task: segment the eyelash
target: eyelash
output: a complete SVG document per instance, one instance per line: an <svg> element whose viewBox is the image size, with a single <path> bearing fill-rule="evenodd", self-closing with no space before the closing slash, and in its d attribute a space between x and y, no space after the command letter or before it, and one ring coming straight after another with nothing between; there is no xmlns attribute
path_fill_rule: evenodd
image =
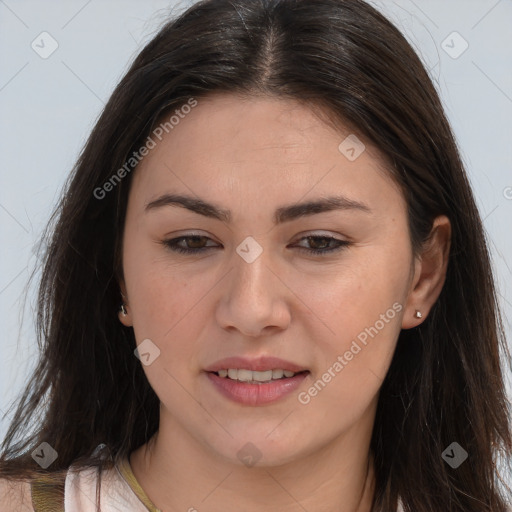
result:
<svg viewBox="0 0 512 512"><path fill-rule="evenodd" d="M332 247L327 249L310 249L302 247L299 247L300 250L311 255L325 256L341 250L351 244L349 242L329 236L317 235L318 236L309 235L300 239L299 242L305 239L326 240L340 244L336 247ZM212 246L208 247L189 249L184 248L177 245L179 241L193 239L209 239L209 237L198 235L191 235L189 236L184 236L172 239L164 240L161 243L172 251L183 254L197 254L213 248Z"/></svg>

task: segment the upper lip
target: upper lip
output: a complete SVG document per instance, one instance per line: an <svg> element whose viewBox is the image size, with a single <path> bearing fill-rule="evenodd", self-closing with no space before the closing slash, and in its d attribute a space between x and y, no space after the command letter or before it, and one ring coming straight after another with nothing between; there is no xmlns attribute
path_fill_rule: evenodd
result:
<svg viewBox="0 0 512 512"><path fill-rule="evenodd" d="M281 369L295 372L295 373L308 370L307 369L297 364L276 357L262 356L257 358L231 357L216 361L216 362L205 368L205 371L210 372L216 372L223 369L243 369L255 371L266 371L274 369Z"/></svg>

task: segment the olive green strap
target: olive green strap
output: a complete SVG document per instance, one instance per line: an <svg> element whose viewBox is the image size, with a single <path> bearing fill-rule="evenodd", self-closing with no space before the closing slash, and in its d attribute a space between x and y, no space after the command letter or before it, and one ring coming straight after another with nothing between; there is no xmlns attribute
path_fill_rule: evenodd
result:
<svg viewBox="0 0 512 512"><path fill-rule="evenodd" d="M136 478L131 468L128 457L120 460L116 464L116 466L121 475L128 484L132 490L143 504L149 512L163 512L155 506L151 501L142 488Z"/></svg>
<svg viewBox="0 0 512 512"><path fill-rule="evenodd" d="M40 476L31 482L31 490L32 504L35 512L64 512L64 504L65 474L59 474L54 476L46 475Z"/></svg>

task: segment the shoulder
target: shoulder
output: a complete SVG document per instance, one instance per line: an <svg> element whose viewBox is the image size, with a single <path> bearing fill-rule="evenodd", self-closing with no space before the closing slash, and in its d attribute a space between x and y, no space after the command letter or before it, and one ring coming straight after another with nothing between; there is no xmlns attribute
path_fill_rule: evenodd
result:
<svg viewBox="0 0 512 512"><path fill-rule="evenodd" d="M2 512L33 512L30 482L19 480L11 480L4 478L0 478L0 503Z"/></svg>

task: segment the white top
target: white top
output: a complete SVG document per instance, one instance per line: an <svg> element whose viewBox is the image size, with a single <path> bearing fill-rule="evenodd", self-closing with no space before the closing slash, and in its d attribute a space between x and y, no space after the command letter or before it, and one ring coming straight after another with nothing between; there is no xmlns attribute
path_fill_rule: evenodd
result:
<svg viewBox="0 0 512 512"><path fill-rule="evenodd" d="M101 471L101 510L105 512L145 512L159 510L152 504L148 507L143 502L143 498L139 497L118 468L114 468ZM94 468L79 471L69 469L65 483L65 511L96 512L96 489L98 478L98 470Z"/></svg>
<svg viewBox="0 0 512 512"><path fill-rule="evenodd" d="M137 481L131 469L128 459L124 459L117 465L112 468L101 470L101 479L100 502L102 512L163 512L156 508ZM79 470L72 465L66 473L64 485L64 512L97 512L96 505L96 494L100 471L96 468L90 468ZM46 512L50 510L54 511L50 504L47 496L33 496L30 482L20 480L10 481L6 479L0 479L0 512L32 512L40 510Z"/></svg>

